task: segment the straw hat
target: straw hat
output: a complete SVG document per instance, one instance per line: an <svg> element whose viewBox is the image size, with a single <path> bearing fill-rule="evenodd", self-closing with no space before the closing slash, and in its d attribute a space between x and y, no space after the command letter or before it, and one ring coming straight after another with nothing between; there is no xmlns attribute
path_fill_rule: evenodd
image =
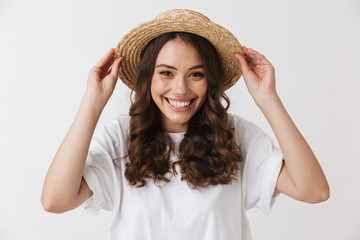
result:
<svg viewBox="0 0 360 240"><path fill-rule="evenodd" d="M168 10L158 15L153 19L139 25L124 36L119 42L115 51L115 57L124 56L125 58L121 64L118 75L121 80L132 90L135 81L137 65L140 60L140 55L145 46L153 39L164 33L171 32L187 32L195 34L205 38L215 47L219 54L225 74L225 89L229 88L235 84L242 74L240 65L237 58L234 56L236 52L245 55L242 47L234 35L229 31L223 27L213 22L208 18L200 13L192 10L184 9Z"/></svg>

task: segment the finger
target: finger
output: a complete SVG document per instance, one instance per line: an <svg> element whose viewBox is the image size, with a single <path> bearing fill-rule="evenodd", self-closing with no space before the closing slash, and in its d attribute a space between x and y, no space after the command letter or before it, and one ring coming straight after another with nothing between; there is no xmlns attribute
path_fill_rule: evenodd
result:
<svg viewBox="0 0 360 240"><path fill-rule="evenodd" d="M246 55L246 59L249 66L255 65L258 64L257 59L254 55L254 52L250 52L249 48L248 48L244 46L243 46L245 57Z"/></svg>
<svg viewBox="0 0 360 240"><path fill-rule="evenodd" d="M105 76L110 75L116 78L119 70L120 63L123 61L124 57L121 56L116 59L115 60L112 66L110 66L110 67L107 71L105 75Z"/></svg>
<svg viewBox="0 0 360 240"><path fill-rule="evenodd" d="M255 50L251 48L246 48L244 45L244 51L251 60L252 61L256 64L267 64L265 65L271 64L269 60L263 55Z"/></svg>
<svg viewBox="0 0 360 240"><path fill-rule="evenodd" d="M239 54L235 54L235 55L238 59L240 63L242 72L246 75L250 70L249 67L247 60L243 55Z"/></svg>
<svg viewBox="0 0 360 240"><path fill-rule="evenodd" d="M250 48L246 48L244 45L244 53L245 51L247 58L248 56L248 62L255 65L260 64L261 64L260 56L252 49Z"/></svg>
<svg viewBox="0 0 360 240"><path fill-rule="evenodd" d="M95 68L99 68L103 70L103 71L107 71L112 64L113 64L114 60L114 50L112 47L105 56L101 58L101 60L93 67Z"/></svg>
<svg viewBox="0 0 360 240"><path fill-rule="evenodd" d="M120 63L125 59L123 58L125 57L121 56L115 60L114 63L111 68L111 72L110 74L115 78L117 78L118 73L120 65Z"/></svg>

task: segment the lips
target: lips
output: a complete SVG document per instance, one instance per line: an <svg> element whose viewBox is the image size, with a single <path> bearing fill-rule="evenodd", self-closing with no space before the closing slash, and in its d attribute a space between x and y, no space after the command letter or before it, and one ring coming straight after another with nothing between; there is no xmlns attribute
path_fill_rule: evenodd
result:
<svg viewBox="0 0 360 240"><path fill-rule="evenodd" d="M164 97L165 101L166 99L166 103L173 111L180 112L184 112L188 110L194 104L192 104L196 98L190 99L170 99L170 101L169 100L169 98ZM187 106L185 106L184 102L189 102L191 103ZM170 102L171 101L176 107L171 104Z"/></svg>
<svg viewBox="0 0 360 240"><path fill-rule="evenodd" d="M165 99L173 106L177 108L182 108L190 105L191 103L194 99L190 99L185 101L175 101L171 99L167 98Z"/></svg>

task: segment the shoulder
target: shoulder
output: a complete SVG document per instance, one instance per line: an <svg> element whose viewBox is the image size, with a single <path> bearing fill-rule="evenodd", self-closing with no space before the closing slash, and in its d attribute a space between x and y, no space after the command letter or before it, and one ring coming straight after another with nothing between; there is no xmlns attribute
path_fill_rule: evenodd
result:
<svg viewBox="0 0 360 240"><path fill-rule="evenodd" d="M125 156L127 150L126 146L128 137L129 129L128 129L130 117L126 115L121 115L117 117L100 125L96 131L91 141L89 151L96 155L100 153L104 154L106 152L105 156L110 156L109 160L115 159Z"/></svg>
<svg viewBox="0 0 360 240"><path fill-rule="evenodd" d="M127 129L125 130L129 129L130 123L130 119L131 119L129 115L125 114L122 114L118 116L109 123L111 123L116 125L122 128L123 129Z"/></svg>
<svg viewBox="0 0 360 240"><path fill-rule="evenodd" d="M123 130L127 130L129 128L130 120L130 116L125 114L120 114L122 115L119 115L115 118L111 120L104 123L102 127L103 127L104 130L109 129Z"/></svg>
<svg viewBox="0 0 360 240"><path fill-rule="evenodd" d="M111 120L106 122L102 125L99 128L94 136L95 136L95 138L103 137L107 137L107 138L116 140L125 139L128 134L129 130L130 116L125 114L122 114Z"/></svg>
<svg viewBox="0 0 360 240"><path fill-rule="evenodd" d="M230 127L238 127L244 123L245 125L247 121L247 120L242 117L241 117L238 115L230 113L228 113L228 123Z"/></svg>
<svg viewBox="0 0 360 240"><path fill-rule="evenodd" d="M243 117L236 115L237 114L228 113L228 123L230 127L230 128L234 128L238 133L239 131L245 134L247 132L257 131L261 130L257 125L249 120L248 120Z"/></svg>
<svg viewBox="0 0 360 240"><path fill-rule="evenodd" d="M244 144L248 144L257 138L261 137L266 136L266 133L259 127L254 123L242 117L235 114L228 113L228 123L230 127L230 128L234 129L234 137L237 143L242 145Z"/></svg>

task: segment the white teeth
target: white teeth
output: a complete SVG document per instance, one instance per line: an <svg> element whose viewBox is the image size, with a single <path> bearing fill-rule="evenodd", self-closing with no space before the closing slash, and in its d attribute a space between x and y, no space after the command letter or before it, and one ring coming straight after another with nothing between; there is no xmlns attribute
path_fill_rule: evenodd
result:
<svg viewBox="0 0 360 240"><path fill-rule="evenodd" d="M168 99L169 103L173 106L177 108L181 108L189 106L191 101L180 102L169 100L171 99Z"/></svg>

